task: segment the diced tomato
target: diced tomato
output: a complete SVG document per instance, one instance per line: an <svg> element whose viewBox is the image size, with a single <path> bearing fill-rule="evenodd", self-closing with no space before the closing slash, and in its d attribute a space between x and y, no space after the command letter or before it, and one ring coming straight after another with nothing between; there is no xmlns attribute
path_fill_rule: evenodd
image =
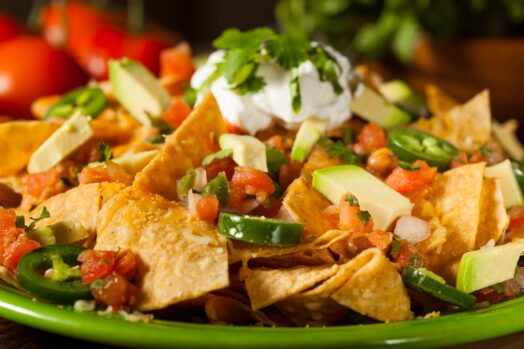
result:
<svg viewBox="0 0 524 349"><path fill-rule="evenodd" d="M27 179L26 189L28 194L36 198L42 198L46 189L50 189L56 186L60 181L60 177L57 170L54 167L50 169L42 172L30 174Z"/></svg>
<svg viewBox="0 0 524 349"><path fill-rule="evenodd" d="M281 135L275 135L273 136L267 140L267 144L272 147L282 150L285 150L283 139Z"/></svg>
<svg viewBox="0 0 524 349"><path fill-rule="evenodd" d="M163 119L172 126L176 128L180 126L184 120L188 117L192 110L190 106L182 98L178 97L173 99L173 102L163 115Z"/></svg>
<svg viewBox="0 0 524 349"><path fill-rule="evenodd" d="M353 231L358 232L371 232L373 228L373 221L371 217L365 217L370 214L361 210L359 204L352 204L348 202L347 198L353 196L348 193L343 195L340 201L339 206L339 228L343 230Z"/></svg>
<svg viewBox="0 0 524 349"><path fill-rule="evenodd" d="M209 165L205 166L206 173L207 179L212 179L216 177L220 172L224 172L229 181L233 176L236 164L230 157L225 159L219 159L214 161Z"/></svg>
<svg viewBox="0 0 524 349"><path fill-rule="evenodd" d="M389 232L385 232L381 230L374 230L369 234L368 238L371 244L376 247L383 251L384 251L389 247L393 240L393 235Z"/></svg>
<svg viewBox="0 0 524 349"><path fill-rule="evenodd" d="M237 134L241 135L246 133L242 128L229 122L226 120L225 119L227 131L229 133Z"/></svg>
<svg viewBox="0 0 524 349"><path fill-rule="evenodd" d="M195 210L196 208L196 214L198 218L205 221L209 223L214 223L218 215L219 207L219 203L218 199L216 195L209 195L200 197L196 203Z"/></svg>
<svg viewBox="0 0 524 349"><path fill-rule="evenodd" d="M0 234L7 231L12 228L15 227L16 219L16 213L15 211L11 209L7 209L0 206Z"/></svg>
<svg viewBox="0 0 524 349"><path fill-rule="evenodd" d="M230 185L230 207L236 210L241 210L243 202L244 202L246 195L246 194L243 188L241 187Z"/></svg>
<svg viewBox="0 0 524 349"><path fill-rule="evenodd" d="M422 189L432 183L437 173L437 168L428 166L427 162L419 160L413 164L419 168L416 170L409 170L399 167L395 168L386 180L387 184L398 192L404 194Z"/></svg>
<svg viewBox="0 0 524 349"><path fill-rule="evenodd" d="M93 287L92 290L93 297L98 301L104 304L112 307L114 311L121 309L126 304L132 304L138 291L136 287L122 276L116 273L111 273L103 279L104 285L100 287Z"/></svg>
<svg viewBox="0 0 524 349"><path fill-rule="evenodd" d="M39 243L27 237L23 234L18 234L18 235L15 241L10 243L7 247L3 252L3 265L7 268L11 270L16 269L19 261L24 255L42 246Z"/></svg>
<svg viewBox="0 0 524 349"><path fill-rule="evenodd" d="M78 259L81 263L80 271L82 276L83 283L88 284L97 280L102 279L112 273L115 268L116 260L116 252L112 251L86 250L78 255Z"/></svg>
<svg viewBox="0 0 524 349"><path fill-rule="evenodd" d="M516 228L519 227L524 224L524 206L516 206L511 208L508 212L508 214L510 218L508 229Z"/></svg>
<svg viewBox="0 0 524 349"><path fill-rule="evenodd" d="M378 149L382 148L386 146L386 135L383 129L378 125L374 123L370 123L365 125L359 133L357 137L357 145L360 151L365 154L370 154L374 151Z"/></svg>
<svg viewBox="0 0 524 349"><path fill-rule="evenodd" d="M160 55L160 77L171 76L180 77L182 80L189 81L195 70L195 66L193 62L190 46L186 43L182 43L174 47L163 50Z"/></svg>
<svg viewBox="0 0 524 349"><path fill-rule="evenodd" d="M126 185L130 185L133 179L131 175L124 170L121 166L111 161L108 161L105 166L101 166L90 168L86 166L78 176L79 183L82 184L96 183L107 182L114 182L121 183Z"/></svg>
<svg viewBox="0 0 524 349"><path fill-rule="evenodd" d="M410 244L404 240L399 240L400 245L398 251L394 257L393 255L393 261L399 265L402 270L407 267L410 262L416 267L422 267L424 263L424 257L417 251L416 247ZM413 260L415 255L417 260Z"/></svg>
<svg viewBox="0 0 524 349"><path fill-rule="evenodd" d="M117 255L116 263L115 268L115 272L122 276L128 280L129 280L135 275L137 268L137 256L132 250L126 249L127 250L120 251Z"/></svg>
<svg viewBox="0 0 524 349"><path fill-rule="evenodd" d="M272 218L276 216L280 211L282 204L281 200L270 197L266 205L260 205L252 211L249 213L256 216L263 216L268 218Z"/></svg>
<svg viewBox="0 0 524 349"><path fill-rule="evenodd" d="M243 187L246 194L252 195L256 195L260 192L264 192L269 195L273 194L275 190L275 187L270 177L265 173L261 171L255 169L244 167L236 167L233 177L231 181L232 186L239 187Z"/></svg>

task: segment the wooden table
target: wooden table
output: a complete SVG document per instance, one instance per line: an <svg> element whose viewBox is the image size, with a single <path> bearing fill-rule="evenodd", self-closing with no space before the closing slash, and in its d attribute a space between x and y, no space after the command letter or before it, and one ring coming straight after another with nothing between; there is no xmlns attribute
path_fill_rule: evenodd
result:
<svg viewBox="0 0 524 349"><path fill-rule="evenodd" d="M116 347L109 346L82 341L60 336L37 330L16 324L6 320L0 319L0 348L5 349L58 349L62 348L89 349L97 348L98 349L116 349ZM477 349L486 348L509 349L524 348L524 332L515 334L477 343L453 347L453 349Z"/></svg>

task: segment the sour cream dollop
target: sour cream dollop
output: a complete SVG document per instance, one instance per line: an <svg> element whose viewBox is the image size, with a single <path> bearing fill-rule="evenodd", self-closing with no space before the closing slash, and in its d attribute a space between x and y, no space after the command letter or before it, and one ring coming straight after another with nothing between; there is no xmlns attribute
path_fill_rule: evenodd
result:
<svg viewBox="0 0 524 349"><path fill-rule="evenodd" d="M313 63L308 60L304 62L297 68L301 99L301 107L298 113L293 112L290 85L291 74L274 61L261 63L256 73L266 81L265 87L258 92L241 95L232 90L224 77L219 77L211 84L210 89L216 99L222 114L228 122L252 134L267 128L276 122L290 129L297 128L301 122L313 117L329 121L328 129L336 128L351 117L350 104L352 96L348 84L350 77L350 64L348 59L332 48L326 47L326 51L336 59L341 69L338 80L343 89L339 95L335 92L330 82L326 81L321 81L317 70ZM210 55L206 63L196 71L191 80L191 86L199 91L199 100L207 91L200 89L215 70L215 65L223 60L224 51L217 51Z"/></svg>

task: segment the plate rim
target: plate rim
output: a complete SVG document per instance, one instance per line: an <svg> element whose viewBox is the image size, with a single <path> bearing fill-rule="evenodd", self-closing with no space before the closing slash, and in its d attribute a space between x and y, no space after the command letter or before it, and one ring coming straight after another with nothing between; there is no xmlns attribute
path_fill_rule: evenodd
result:
<svg viewBox="0 0 524 349"><path fill-rule="evenodd" d="M492 338L524 330L524 318L519 316L519 311L524 311L524 296L486 308L452 314L430 319L422 319L384 324L349 325L311 328L284 327L280 328L214 325L155 320L150 323L135 323L123 320L111 319L91 313L80 313L73 310L42 302L28 297L12 287L0 283L0 316L15 322L49 332L78 339L105 344L133 347L164 348L202 348L206 347L221 348L259 348L272 347L291 348L306 347L311 348L358 347L399 347L406 348L421 347L436 347L474 342Z"/></svg>

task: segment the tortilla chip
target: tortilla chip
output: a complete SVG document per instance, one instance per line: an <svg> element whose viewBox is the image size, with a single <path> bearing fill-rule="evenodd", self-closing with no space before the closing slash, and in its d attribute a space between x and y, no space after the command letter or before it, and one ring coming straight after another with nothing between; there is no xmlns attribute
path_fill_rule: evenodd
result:
<svg viewBox="0 0 524 349"><path fill-rule="evenodd" d="M0 123L0 148L2 151L2 160L0 163L0 177L4 177L16 174L26 167L32 154L36 151L43 142L57 130L60 125L59 123L55 123L40 121L14 121L10 122Z"/></svg>
<svg viewBox="0 0 524 349"><path fill-rule="evenodd" d="M430 189L422 194L410 197L414 205L412 214L429 222L431 230L431 234L427 239L416 245L418 250L427 257L428 268L445 278L450 285L455 283L457 266L462 255L466 252L474 250L486 243L491 238L498 240L503 233L507 220L502 201L500 189L495 182L483 178L485 163L477 163L458 167L438 176ZM486 219L492 220L488 225Z"/></svg>
<svg viewBox="0 0 524 349"><path fill-rule="evenodd" d="M329 230L337 229L337 222L333 221L330 217L323 213L324 209L331 205L330 201L317 191L301 177L294 180L287 190L283 200L283 206L294 220L304 224L304 229L307 235L316 237L320 236Z"/></svg>
<svg viewBox="0 0 524 349"><path fill-rule="evenodd" d="M37 223L36 227L46 226L61 221L68 219L75 219L81 223L88 232L92 234L96 231L98 214L105 202L123 188L123 185L118 183L92 183L78 186L48 199L32 210L28 217L38 217L45 206L50 214L50 218L44 219Z"/></svg>
<svg viewBox="0 0 524 349"><path fill-rule="evenodd" d="M245 287L251 301L252 310L258 310L306 290L334 275L338 271L339 265L330 265L326 266L319 266L313 267L301 266L289 269L250 269L246 268L245 274Z"/></svg>
<svg viewBox="0 0 524 349"><path fill-rule="evenodd" d="M212 140L227 132L226 124L220 112L219 108L213 95L209 93L192 113L173 134L167 137L164 146L156 156L137 176L133 185L142 190L162 195L168 199L177 199L176 181L184 175L189 169L199 167L204 157L215 151Z"/></svg>
<svg viewBox="0 0 524 349"><path fill-rule="evenodd" d="M130 187L111 198L100 213L97 226L98 235L95 249L106 250L116 250L120 248L130 248L140 257L136 277L138 289L136 308L141 311L148 311L162 308L183 301L197 298L211 291L229 286L226 239L218 234L214 226L200 220L191 220L187 208L177 203L168 201L159 195L146 192Z"/></svg>
<svg viewBox="0 0 524 349"><path fill-rule="evenodd" d="M414 127L430 132L450 142L463 151L470 152L477 150L484 144L491 139L491 113L488 90L485 90L480 93L464 104L455 107L448 112L436 115L429 119L419 119L414 125Z"/></svg>
<svg viewBox="0 0 524 349"><path fill-rule="evenodd" d="M455 107L459 105L460 103L452 97L448 95L436 85L431 84L426 86L425 93L426 93L427 101L428 106L433 115L438 115L445 114Z"/></svg>
<svg viewBox="0 0 524 349"><path fill-rule="evenodd" d="M318 169L337 166L345 164L341 160L336 157L330 156L323 148L316 146L310 154L303 168L302 173L309 182L312 172Z"/></svg>
<svg viewBox="0 0 524 349"><path fill-rule="evenodd" d="M407 320L411 318L412 314L410 310L410 301L405 286L399 273L392 263L377 249L369 249L360 254L364 258L369 258L367 263L358 269L344 285L331 295L331 298L343 305L359 313L377 320L387 322Z"/></svg>
<svg viewBox="0 0 524 349"><path fill-rule="evenodd" d="M268 246L245 243L238 241L234 241L230 240L228 245L229 249L229 263L231 264L239 262L243 262L245 265L250 260L258 258L269 258L280 257L284 258L299 253L307 255L313 251L325 250L334 243L350 235L347 231L331 230L313 240L295 246L289 247Z"/></svg>
<svg viewBox="0 0 524 349"><path fill-rule="evenodd" d="M278 303L279 309L291 317L297 325L326 325L335 323L347 314L349 308L368 316L384 321L395 321L406 320L412 317L410 310L410 302L404 285L398 272L379 249L373 248L364 251L351 260L341 266L336 274L315 288L288 298Z"/></svg>
<svg viewBox="0 0 524 349"><path fill-rule="evenodd" d="M481 209L479 225L479 229L476 240L476 249L477 249L487 244L489 240L493 240L496 243L502 239L505 231L509 223L509 218L506 211L500 183L500 180L496 179L488 179L484 179L481 202Z"/></svg>

